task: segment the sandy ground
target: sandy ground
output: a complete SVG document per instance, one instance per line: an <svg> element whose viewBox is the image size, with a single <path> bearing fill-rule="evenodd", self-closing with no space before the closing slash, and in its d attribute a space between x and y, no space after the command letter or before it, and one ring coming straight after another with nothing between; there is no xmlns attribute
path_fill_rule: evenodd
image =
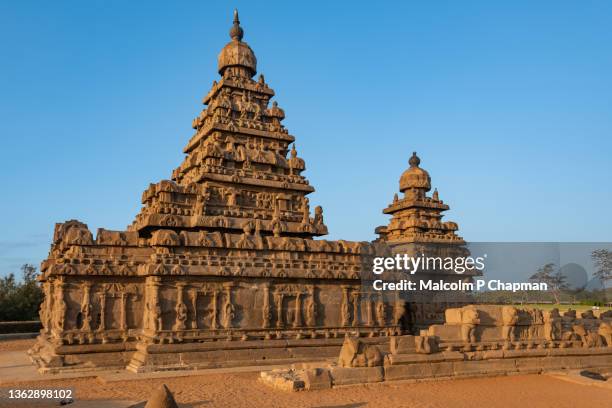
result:
<svg viewBox="0 0 612 408"><path fill-rule="evenodd" d="M324 408L391 407L530 407L553 407L557 408L598 407L612 406L612 390L572 383L544 375L513 376L414 383L393 383L348 387L324 391L291 393L274 390L259 382L257 373L236 373L232 374L212 374L175 378L141 380L105 383L96 378L65 379L40 382L19 382L3 384L3 388L38 388L51 387L58 388L69 387L74 389L76 400L111 399L138 401L145 400L155 388L164 382L173 391L178 402L190 407L316 407ZM0 400L0 406L43 406L39 405L16 405ZM20 346L25 350L33 342L19 340ZM1 342L0 351L8 345Z"/></svg>
<svg viewBox="0 0 612 408"><path fill-rule="evenodd" d="M35 342L35 339L19 339L17 340L6 340L0 341L0 352L9 351L13 351L24 350L24 351L32 347Z"/></svg>

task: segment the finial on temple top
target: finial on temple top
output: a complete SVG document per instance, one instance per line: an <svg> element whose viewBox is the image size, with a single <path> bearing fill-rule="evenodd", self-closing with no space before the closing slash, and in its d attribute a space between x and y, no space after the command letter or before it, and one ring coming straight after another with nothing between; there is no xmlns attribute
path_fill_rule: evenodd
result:
<svg viewBox="0 0 612 408"><path fill-rule="evenodd" d="M239 17L237 9L234 9L234 16L233 25L231 29L230 30L230 37L234 40L241 41L243 37L244 33L242 27L241 29Z"/></svg>
<svg viewBox="0 0 612 408"><path fill-rule="evenodd" d="M416 152L413 152L412 156L409 160L409 165L412 167L418 167L420 163L420 158L418 157Z"/></svg>

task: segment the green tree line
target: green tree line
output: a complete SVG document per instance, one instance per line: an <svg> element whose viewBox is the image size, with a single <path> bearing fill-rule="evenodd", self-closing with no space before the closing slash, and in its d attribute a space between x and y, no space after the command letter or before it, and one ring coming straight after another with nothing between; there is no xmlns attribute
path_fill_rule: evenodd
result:
<svg viewBox="0 0 612 408"><path fill-rule="evenodd" d="M0 321L16 321L37 320L39 307L43 299L43 293L36 279L38 275L37 268L29 264L25 264L21 266L22 280L18 282L12 273L0 279Z"/></svg>

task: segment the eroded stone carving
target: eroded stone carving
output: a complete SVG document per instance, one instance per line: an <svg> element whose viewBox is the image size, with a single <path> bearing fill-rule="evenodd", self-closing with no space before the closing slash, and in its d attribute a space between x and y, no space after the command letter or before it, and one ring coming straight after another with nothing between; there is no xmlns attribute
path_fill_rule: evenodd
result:
<svg viewBox="0 0 612 408"><path fill-rule="evenodd" d="M338 365L341 367L369 367L380 366L383 362L382 355L377 346L365 344L357 338L347 336L345 339L341 349L338 361Z"/></svg>
<svg viewBox="0 0 612 408"><path fill-rule="evenodd" d="M502 309L502 314L503 328L502 337L506 340L510 342L514 341L516 337L515 331L518 320L518 312L516 308L511 306L504 306Z"/></svg>
<svg viewBox="0 0 612 408"><path fill-rule="evenodd" d="M474 308L470 307L463 308L462 317L462 323L461 328L462 340L467 343L475 343L477 339L476 338L476 328L480 321L478 310Z"/></svg>

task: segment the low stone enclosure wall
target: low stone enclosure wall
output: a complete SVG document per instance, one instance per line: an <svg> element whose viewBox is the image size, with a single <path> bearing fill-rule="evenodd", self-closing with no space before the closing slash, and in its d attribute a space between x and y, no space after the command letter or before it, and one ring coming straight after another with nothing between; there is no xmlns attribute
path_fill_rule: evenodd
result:
<svg viewBox="0 0 612 408"><path fill-rule="evenodd" d="M405 380L438 379L545 372L572 369L586 369L599 370L612 368L612 317L609 312L596 318L589 311L578 319L573 312L560 317L557 310L545 311L534 309L521 310L510 306L475 306L471 305L458 309L447 309L445 324L432 326L417 336L390 336L389 353L379 350L376 346L367 344L358 338L346 337L337 363L326 366L285 369L262 372L261 378L264 383L285 390L314 390L346 385Z"/></svg>

